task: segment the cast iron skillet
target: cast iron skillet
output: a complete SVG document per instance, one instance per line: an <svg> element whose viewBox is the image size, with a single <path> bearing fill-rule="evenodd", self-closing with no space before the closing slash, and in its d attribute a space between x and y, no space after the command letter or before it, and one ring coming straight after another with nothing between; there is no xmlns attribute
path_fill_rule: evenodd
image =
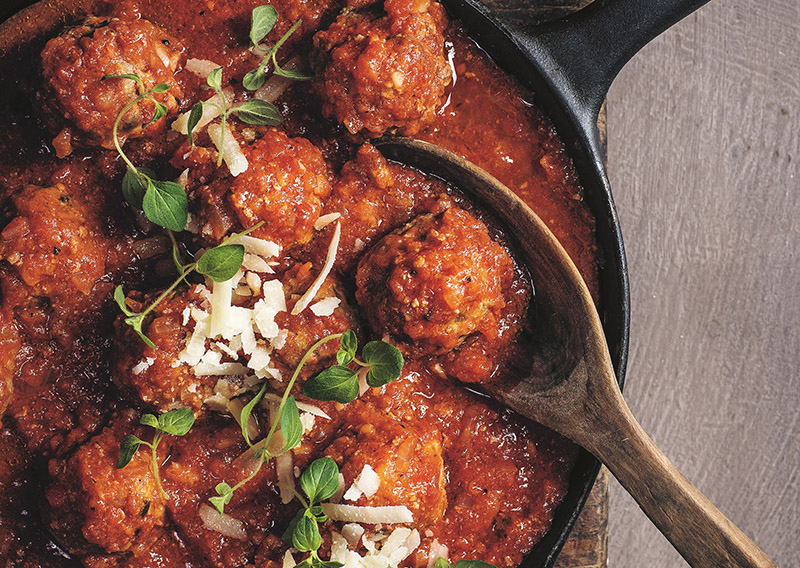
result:
<svg viewBox="0 0 800 568"><path fill-rule="evenodd" d="M627 267L619 224L604 165L604 150L597 124L599 112L612 81L623 66L639 49L670 26L710 0L596 0L587 7L559 20L543 23L530 22L522 25L501 21L477 0L442 0L454 17L462 21L468 32L506 72L510 73L534 93L536 103L551 119L575 164L587 202L597 221L597 237L602 250L604 263L600 272L600 315L618 382L622 387L628 350L630 307ZM590 491L600 467L594 457L582 450L572 474L569 491L555 514L552 527L522 563L522 568L552 567ZM516 6L525 6L523 0Z"/></svg>
<svg viewBox="0 0 800 568"><path fill-rule="evenodd" d="M604 263L600 272L600 314L619 384L623 385L629 338L629 283L621 233L603 161L604 151L597 126L598 114L611 82L622 67L640 48L671 25L710 0L597 0L582 10L556 21L544 23L532 22L522 25L499 21L478 0L442 0L454 17L462 21L469 34L501 67L534 93L537 105L550 117L575 164L589 206L597 221L597 238L602 249ZM570 480L570 488L563 502L556 510L552 527L521 564L523 568L552 567L592 487L600 467L599 462L587 452L581 450ZM34 4L32 0L5 0L0 8L0 22L27 6Z"/></svg>

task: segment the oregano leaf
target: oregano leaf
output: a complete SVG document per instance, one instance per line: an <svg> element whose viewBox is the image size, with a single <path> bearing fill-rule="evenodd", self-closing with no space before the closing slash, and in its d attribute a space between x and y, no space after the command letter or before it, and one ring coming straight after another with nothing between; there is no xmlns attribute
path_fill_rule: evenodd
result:
<svg viewBox="0 0 800 568"><path fill-rule="evenodd" d="M329 457L323 457L313 461L303 473L300 478L300 486L312 505L326 500L333 496L337 490L339 485L339 470L335 461ZM312 510L313 515L318 513Z"/></svg>
<svg viewBox="0 0 800 568"><path fill-rule="evenodd" d="M269 5L262 5L253 9L251 19L250 39L253 46L257 46L269 33L274 27L278 18L278 14L275 8Z"/></svg>
<svg viewBox="0 0 800 568"><path fill-rule="evenodd" d="M342 403L347 403L357 398L359 387L357 373L346 367L339 365L335 365L323 371L305 382L302 389L304 395L319 401L336 401Z"/></svg>
<svg viewBox="0 0 800 568"><path fill-rule="evenodd" d="M168 412L158 417L158 428L169 435L182 436L188 433L195 421L195 415L191 408L180 408Z"/></svg>
<svg viewBox="0 0 800 568"><path fill-rule="evenodd" d="M194 129L202 118L204 109L204 103L200 101L193 105L188 118L187 125L187 134L190 146L194 146L193 133Z"/></svg>
<svg viewBox="0 0 800 568"><path fill-rule="evenodd" d="M248 124L254 125L277 126L283 122L283 118L278 109L271 103L258 99L252 99L240 105L234 109L239 119Z"/></svg>
<svg viewBox="0 0 800 568"><path fill-rule="evenodd" d="M185 228L188 217L188 200L184 190L178 183L148 179L147 189L143 198L142 207L148 219L158 225L173 231L181 231Z"/></svg>
<svg viewBox="0 0 800 568"><path fill-rule="evenodd" d="M317 522L314 518L304 514L298 521L292 535L292 544L298 551L307 552L318 550L322 542Z"/></svg>
<svg viewBox="0 0 800 568"><path fill-rule="evenodd" d="M287 399L281 414L280 423L280 429L285 441L283 453L295 447L299 444L304 432L304 428L299 416L299 412L297 406L294 396L290 395Z"/></svg>
<svg viewBox="0 0 800 568"><path fill-rule="evenodd" d="M222 245L206 251L198 260L196 270L200 273L208 276L216 282L223 282L229 280L237 273L241 266L244 258L244 246L239 244L230 244L228 245Z"/></svg>
<svg viewBox="0 0 800 568"><path fill-rule="evenodd" d="M138 209L142 209L142 202L147 189L147 180L155 178L155 172L148 168L142 167L138 167L137 172L127 169L122 181L122 190L123 196L130 205Z"/></svg>
<svg viewBox="0 0 800 568"><path fill-rule="evenodd" d="M129 464L138 448L138 447L145 442L133 435L127 435L120 444L120 454L116 465L117 469L121 469L125 467Z"/></svg>
<svg viewBox="0 0 800 568"><path fill-rule="evenodd" d="M362 353L365 362L369 365L369 369L366 379L368 385L372 387L379 387L395 380L399 377L404 364L403 357L399 350L389 343L382 341L373 341L366 344Z"/></svg>

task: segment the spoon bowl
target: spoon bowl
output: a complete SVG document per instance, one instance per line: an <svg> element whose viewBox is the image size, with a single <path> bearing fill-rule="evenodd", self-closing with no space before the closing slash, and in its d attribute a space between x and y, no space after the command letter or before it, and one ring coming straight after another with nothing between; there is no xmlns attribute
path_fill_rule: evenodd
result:
<svg viewBox="0 0 800 568"><path fill-rule="evenodd" d="M695 567L775 567L774 562L687 480L644 432L627 407L618 386L601 322L587 287L565 250L538 216L509 189L485 171L451 152L429 143L403 138L384 138L374 143L386 157L443 179L492 211L503 228L516 239L522 262L531 275L535 292L533 323L538 330L532 364L511 381L500 379L482 385L482 390L515 411L552 429L576 442L602 461L689 564Z"/></svg>

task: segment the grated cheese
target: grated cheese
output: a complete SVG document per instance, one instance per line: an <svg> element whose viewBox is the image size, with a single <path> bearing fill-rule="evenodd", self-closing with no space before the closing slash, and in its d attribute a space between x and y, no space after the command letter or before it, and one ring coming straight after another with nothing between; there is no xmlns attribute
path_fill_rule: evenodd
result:
<svg viewBox="0 0 800 568"><path fill-rule="evenodd" d="M341 217L341 213L337 212L321 215L314 223L314 229L319 231Z"/></svg>
<svg viewBox="0 0 800 568"><path fill-rule="evenodd" d="M341 234L341 222L337 222L336 227L328 249L326 260L320 273L312 284L302 297L296 303L291 313L292 315L296 315L300 313L311 303L327 277L330 273L333 267L336 257Z"/></svg>
<svg viewBox="0 0 800 568"><path fill-rule="evenodd" d="M204 79L206 79L210 73L221 66L209 60L204 60L195 58L191 58L186 61L184 68L188 71Z"/></svg>
<svg viewBox="0 0 800 568"><path fill-rule="evenodd" d="M283 561L282 568L293 568L297 565L290 550L287 550L284 555Z"/></svg>
<svg viewBox="0 0 800 568"><path fill-rule="evenodd" d="M341 299L334 297L328 297L315 303L310 306L310 309L315 316L322 317L331 316L335 310L341 303Z"/></svg>
<svg viewBox="0 0 800 568"><path fill-rule="evenodd" d="M335 521L351 522L365 524L389 524L412 523L413 519L412 512L405 506L390 506L372 507L327 503L322 505L325 513L329 518Z"/></svg>
<svg viewBox="0 0 800 568"><path fill-rule="evenodd" d="M206 529L218 532L227 537L239 540L247 540L247 535L243 523L227 514L220 513L215 509L204 503L198 508L198 513Z"/></svg>
<svg viewBox="0 0 800 568"><path fill-rule="evenodd" d="M223 90L226 99L225 103L217 93L204 102L203 109L203 114L194 129L195 132L200 130L221 115L220 107L228 101L233 99L234 95L233 89L227 88ZM188 135L188 122L191 111L187 111L179 116L173 123L171 128L181 134Z"/></svg>
<svg viewBox="0 0 800 568"><path fill-rule="evenodd" d="M220 124L210 124L207 129L209 135L212 141L222 156L223 160L227 165L232 176L236 177L248 169L249 163L233 133L226 123L223 134L223 126Z"/></svg>

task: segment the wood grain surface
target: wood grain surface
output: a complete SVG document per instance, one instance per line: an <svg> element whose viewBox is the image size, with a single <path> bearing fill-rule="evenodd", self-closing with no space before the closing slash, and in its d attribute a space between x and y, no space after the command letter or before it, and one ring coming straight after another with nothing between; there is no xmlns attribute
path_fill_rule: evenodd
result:
<svg viewBox="0 0 800 568"><path fill-rule="evenodd" d="M782 567L800 567L800 209L800 3L796 0L715 0L647 46L621 73L608 96L609 171L627 248L632 286L632 337L626 399L644 427L686 475ZM612 484L609 547L612 568L666 568L686 565L622 490Z"/></svg>

